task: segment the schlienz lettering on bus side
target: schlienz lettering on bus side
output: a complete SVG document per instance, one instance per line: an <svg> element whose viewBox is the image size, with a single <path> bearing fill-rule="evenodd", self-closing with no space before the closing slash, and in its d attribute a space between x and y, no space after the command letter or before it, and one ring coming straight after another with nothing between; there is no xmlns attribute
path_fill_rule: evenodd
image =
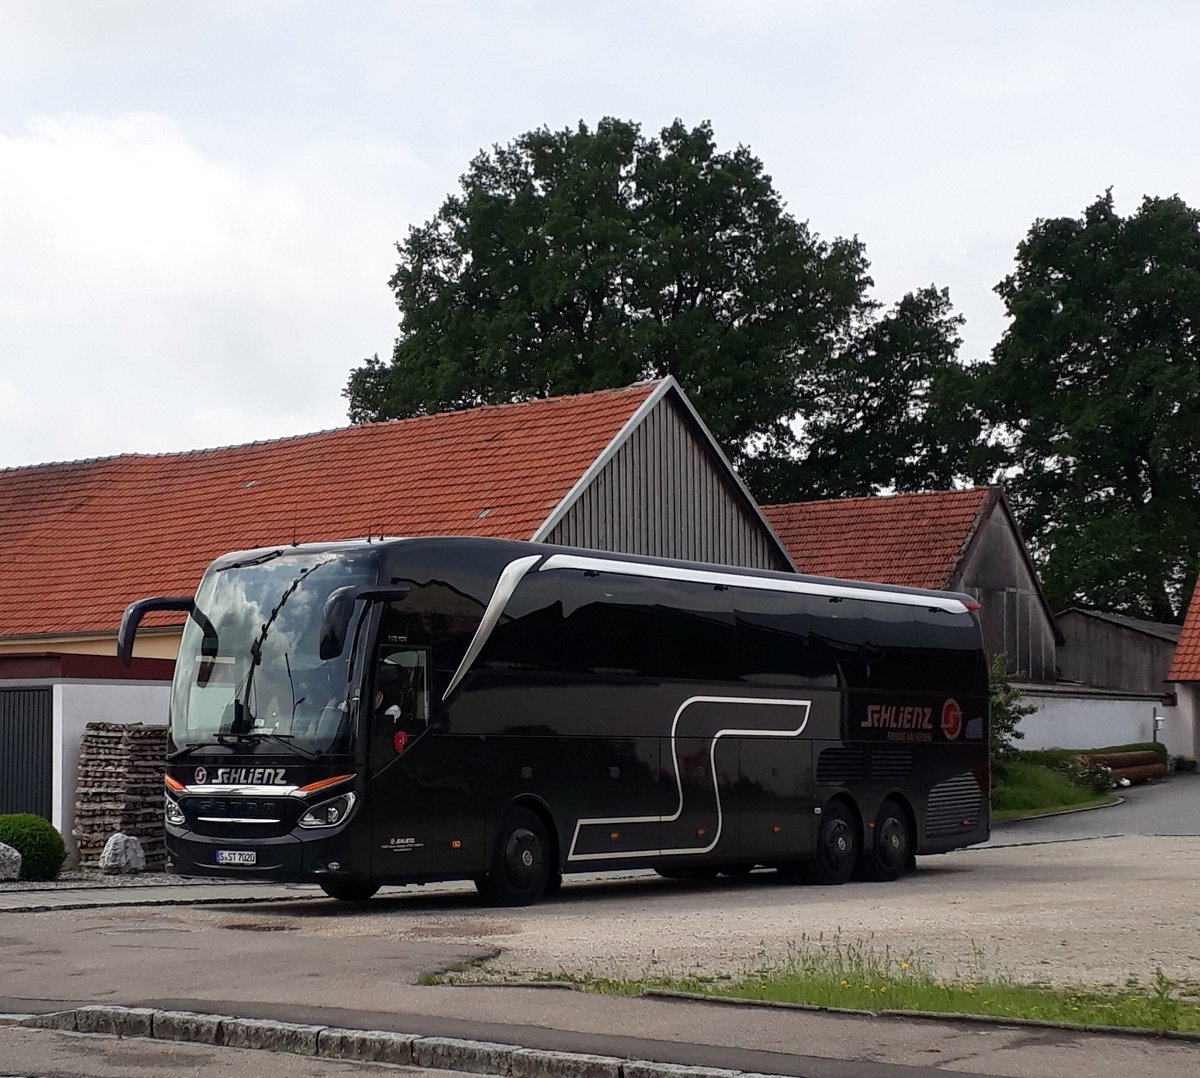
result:
<svg viewBox="0 0 1200 1078"><path fill-rule="evenodd" d="M861 725L865 729L875 728L893 730L932 730L932 708L913 705L872 704L867 707L866 716Z"/></svg>

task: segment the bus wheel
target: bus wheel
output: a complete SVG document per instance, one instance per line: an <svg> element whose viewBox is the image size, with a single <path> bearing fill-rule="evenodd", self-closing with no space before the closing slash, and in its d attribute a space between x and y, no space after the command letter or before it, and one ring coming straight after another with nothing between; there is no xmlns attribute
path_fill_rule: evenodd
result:
<svg viewBox="0 0 1200 1078"><path fill-rule="evenodd" d="M321 881L320 886L327 896L340 901L367 901L379 890L379 885L365 882L339 881Z"/></svg>
<svg viewBox="0 0 1200 1078"><path fill-rule="evenodd" d="M824 806L818 828L816 856L804 866L807 882L823 885L839 885L845 883L852 875L857 865L860 845L857 826L850 810L840 802L834 801Z"/></svg>
<svg viewBox="0 0 1200 1078"><path fill-rule="evenodd" d="M906 812L896 800L888 797L881 806L875 821L873 849L863 857L862 871L866 878L878 881L891 881L897 879L907 871L913 856L911 833Z"/></svg>
<svg viewBox="0 0 1200 1078"><path fill-rule="evenodd" d="M498 828L490 871L476 882L477 890L489 904L499 906L521 906L533 904L543 895L552 873L549 857L549 841L544 825L538 816L530 810L518 806L510 809L503 817Z"/></svg>

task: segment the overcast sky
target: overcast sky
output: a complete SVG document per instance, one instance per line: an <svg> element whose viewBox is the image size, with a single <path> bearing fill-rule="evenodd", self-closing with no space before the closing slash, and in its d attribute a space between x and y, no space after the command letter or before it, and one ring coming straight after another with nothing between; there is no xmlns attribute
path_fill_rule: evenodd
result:
<svg viewBox="0 0 1200 1078"><path fill-rule="evenodd" d="M0 467L136 452L200 448L308 432L347 423L342 390L350 370L370 354L390 355L398 317L387 281L396 264L395 242L434 213L476 151L543 124L556 128L613 114L654 132L678 116L691 126L710 118L722 149L745 143L761 158L792 213L825 237L856 234L865 242L882 302L929 283L946 286L966 322L963 357L985 356L1005 326L993 287L1011 268L1015 247L1035 218L1075 214L1111 185L1120 213L1133 212L1143 194L1178 194L1200 207L1199 69L1200 5L1188 0L1004 0L719 0L392 2L89 0L0 0Z"/></svg>

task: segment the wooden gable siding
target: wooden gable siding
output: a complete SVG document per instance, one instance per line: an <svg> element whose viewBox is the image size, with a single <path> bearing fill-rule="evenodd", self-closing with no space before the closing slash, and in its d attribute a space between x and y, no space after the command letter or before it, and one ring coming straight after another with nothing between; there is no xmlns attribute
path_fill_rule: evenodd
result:
<svg viewBox="0 0 1200 1078"><path fill-rule="evenodd" d="M601 468L560 521L544 537L549 543L635 554L789 571L790 567L767 528L721 462L695 430L686 409L668 395L662 398L631 431L628 438Z"/></svg>
<svg viewBox="0 0 1200 1078"><path fill-rule="evenodd" d="M997 500L981 524L950 587L974 595L982 605L980 613L986 650L989 656L1004 653L1008 659L1009 670L1023 679L1036 682L1056 681L1056 639L1055 626L1044 605L1036 579L1032 574L1019 537L1001 503Z"/></svg>

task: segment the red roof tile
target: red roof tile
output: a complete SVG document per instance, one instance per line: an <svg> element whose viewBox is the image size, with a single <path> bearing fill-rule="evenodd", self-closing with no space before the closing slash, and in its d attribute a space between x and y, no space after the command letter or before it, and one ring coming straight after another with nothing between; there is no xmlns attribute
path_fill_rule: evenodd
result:
<svg viewBox="0 0 1200 1078"><path fill-rule="evenodd" d="M467 534L529 539L658 385L641 383L627 388L357 426L267 442L174 454L136 455L0 470L0 637L115 630L124 607L131 600L153 594L191 594L206 564L224 551L257 546L378 534L401 535Z"/></svg>
<svg viewBox="0 0 1200 1078"><path fill-rule="evenodd" d="M814 501L763 506L763 513L802 573L908 586L938 589L947 587L979 515L993 488L981 487L967 490Z"/></svg>
<svg viewBox="0 0 1200 1078"><path fill-rule="evenodd" d="M1200 682L1200 579L1194 589L1167 679L1169 681Z"/></svg>

